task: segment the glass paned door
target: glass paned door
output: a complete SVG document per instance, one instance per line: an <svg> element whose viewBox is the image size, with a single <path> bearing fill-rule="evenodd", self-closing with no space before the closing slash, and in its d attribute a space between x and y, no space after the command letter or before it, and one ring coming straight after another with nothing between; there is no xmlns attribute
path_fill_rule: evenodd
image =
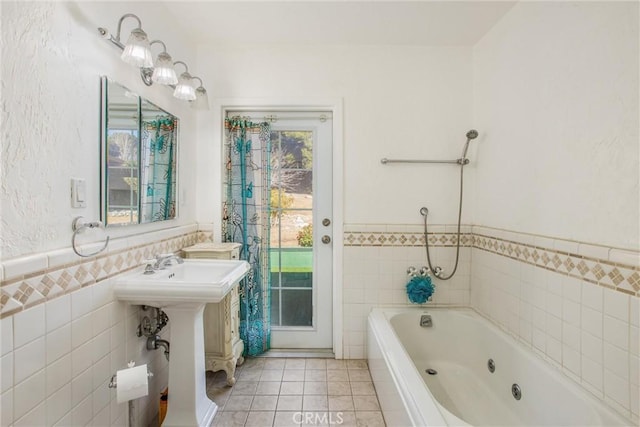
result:
<svg viewBox="0 0 640 427"><path fill-rule="evenodd" d="M270 255L272 348L332 348L331 244L321 244L322 236L331 236L331 226L322 226L322 219L331 217L332 212L331 201L331 138L332 122L328 113L308 112L301 113L283 112L272 115L278 118L271 125L271 187L270 192L271 226Z"/></svg>
<svg viewBox="0 0 640 427"><path fill-rule="evenodd" d="M272 315L271 320L272 327L304 326L308 327L313 325L313 241L312 237L313 221L313 132L308 130L271 130L272 157L271 218L272 217L270 250Z"/></svg>

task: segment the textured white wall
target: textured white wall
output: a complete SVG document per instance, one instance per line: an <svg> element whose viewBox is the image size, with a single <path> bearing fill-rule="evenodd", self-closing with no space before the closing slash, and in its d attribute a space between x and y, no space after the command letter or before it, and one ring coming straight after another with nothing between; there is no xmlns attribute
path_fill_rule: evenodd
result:
<svg viewBox="0 0 640 427"><path fill-rule="evenodd" d="M180 36L172 31L171 18L163 6L149 7L149 3L126 2L2 2L2 159L0 195L1 216L0 227L0 258L5 260L19 256L69 246L71 235L71 220L79 214L93 221L100 217L99 196L99 155L100 75L107 75L181 118L179 183L181 190L194 188L195 174L191 165L195 158L195 116L185 104L172 98L170 90L156 85L149 88L143 85L136 70L119 60L120 50L100 38L96 28L103 25L115 34L118 18L129 11L141 17L144 28L151 38L162 38L175 60L181 59L192 65L195 74L199 71L194 66L194 51ZM185 205L181 202L178 220L165 223L108 230L115 237L194 222L195 194L189 191ZM71 209L69 193L71 177L86 178L88 193L87 209ZM123 25L123 33L134 28L134 20L127 19ZM100 233L92 233L85 241L104 239Z"/></svg>
<svg viewBox="0 0 640 427"><path fill-rule="evenodd" d="M473 223L488 226L637 250L640 244L639 133L638 98L639 89L638 2L520 2L473 48L474 123L482 133L477 148L478 169L474 179Z"/></svg>
<svg viewBox="0 0 640 427"><path fill-rule="evenodd" d="M211 81L215 96L221 98L256 98L269 99L322 97L343 98L344 105L344 223L420 223L419 208L424 205L431 207L433 223L454 223L457 213L458 168L447 165L380 165L380 158L458 158L465 140L464 136L471 124L471 49L386 46L360 46L338 47L322 46L232 47L206 46L200 48L198 67L206 71L206 79ZM198 194L211 194L210 199L199 204L198 217L199 222L211 222L220 208L220 170L210 164L219 165L219 147L211 145L199 147ZM211 110L200 123L200 140L208 139L213 132L220 132L211 126L213 115L221 113Z"/></svg>

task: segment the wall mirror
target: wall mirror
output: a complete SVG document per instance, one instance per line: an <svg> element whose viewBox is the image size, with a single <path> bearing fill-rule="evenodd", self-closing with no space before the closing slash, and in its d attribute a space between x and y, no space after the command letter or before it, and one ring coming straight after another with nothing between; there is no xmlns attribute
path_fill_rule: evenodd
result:
<svg viewBox="0 0 640 427"><path fill-rule="evenodd" d="M146 223L167 220L176 218L177 196L176 186L177 178L178 118L106 77L101 77L101 220L108 226Z"/></svg>

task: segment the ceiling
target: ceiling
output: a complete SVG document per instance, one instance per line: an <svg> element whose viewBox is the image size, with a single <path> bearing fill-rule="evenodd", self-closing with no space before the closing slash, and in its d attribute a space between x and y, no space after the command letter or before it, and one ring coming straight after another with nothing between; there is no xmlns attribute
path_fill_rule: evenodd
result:
<svg viewBox="0 0 640 427"><path fill-rule="evenodd" d="M165 5L176 21L182 32L198 44L226 45L235 44L290 44L374 45L472 46L514 6L514 1L302 1L210 1L166 1Z"/></svg>

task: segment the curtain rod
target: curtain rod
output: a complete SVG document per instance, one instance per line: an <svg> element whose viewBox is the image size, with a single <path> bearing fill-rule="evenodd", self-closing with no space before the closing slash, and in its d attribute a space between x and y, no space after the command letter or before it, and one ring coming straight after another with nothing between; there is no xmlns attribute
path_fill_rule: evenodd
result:
<svg viewBox="0 0 640 427"><path fill-rule="evenodd" d="M280 120L318 120L324 122L328 120L332 120L332 115L323 113L317 116L295 116L287 117L289 116L267 115L260 117L245 116L240 114L234 114L227 117L233 117L238 116L244 119L247 119L253 121L266 121L272 123L274 123Z"/></svg>

